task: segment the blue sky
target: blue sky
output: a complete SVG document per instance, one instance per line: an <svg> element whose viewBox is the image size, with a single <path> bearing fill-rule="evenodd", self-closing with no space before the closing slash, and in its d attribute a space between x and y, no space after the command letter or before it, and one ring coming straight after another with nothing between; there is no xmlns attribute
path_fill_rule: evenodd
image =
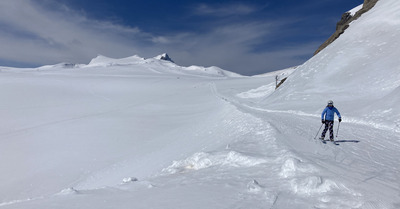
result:
<svg viewBox="0 0 400 209"><path fill-rule="evenodd" d="M185 1L175 0L166 1L106 0L1 0L0 4L0 43L2 47L0 54L0 66L32 67L63 62L86 63L99 54L115 58L119 58L135 55L147 58L166 52L180 65L185 66L194 65L215 66L245 75L254 75L301 64L310 58L315 50L334 32L336 23L340 20L341 14L363 3L363 0L277 0L219 1L215 0L195 1L189 0Z"/></svg>

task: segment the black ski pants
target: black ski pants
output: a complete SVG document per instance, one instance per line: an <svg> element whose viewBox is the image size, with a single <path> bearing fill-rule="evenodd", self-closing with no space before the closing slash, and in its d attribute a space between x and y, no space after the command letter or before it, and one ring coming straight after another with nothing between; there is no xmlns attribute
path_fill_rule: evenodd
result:
<svg viewBox="0 0 400 209"><path fill-rule="evenodd" d="M333 130L334 121L325 121L325 127L322 133L321 138L325 138L326 133L329 128L330 135L330 139L332 140L334 139L334 135Z"/></svg>

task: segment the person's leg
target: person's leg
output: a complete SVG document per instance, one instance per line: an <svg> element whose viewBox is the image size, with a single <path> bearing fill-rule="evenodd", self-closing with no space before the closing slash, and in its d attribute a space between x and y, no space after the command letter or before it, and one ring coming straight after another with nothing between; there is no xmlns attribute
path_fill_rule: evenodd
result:
<svg viewBox="0 0 400 209"><path fill-rule="evenodd" d="M330 136L330 140L333 141L334 140L334 136L333 129L334 122L332 121L333 122L329 122L329 126Z"/></svg>
<svg viewBox="0 0 400 209"><path fill-rule="evenodd" d="M325 122L325 126L324 130L323 130L321 135L321 139L324 139L327 131L328 129L328 122Z"/></svg>

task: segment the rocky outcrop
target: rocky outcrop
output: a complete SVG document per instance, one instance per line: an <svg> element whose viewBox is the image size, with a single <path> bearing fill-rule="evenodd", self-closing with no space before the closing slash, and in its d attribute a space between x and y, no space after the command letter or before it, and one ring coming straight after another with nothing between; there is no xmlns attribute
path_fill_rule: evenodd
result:
<svg viewBox="0 0 400 209"><path fill-rule="evenodd" d="M347 12L342 15L341 19L337 24L335 33L330 37L315 51L314 55L318 54L321 51L326 47L336 40L339 36L345 32L345 31L349 26L351 22L359 18L360 16L374 7L378 0L364 0L363 7L352 16L349 11Z"/></svg>
<svg viewBox="0 0 400 209"><path fill-rule="evenodd" d="M156 57L156 59L158 59L173 62L171 63L176 63L169 57L170 56L166 53L163 54Z"/></svg>

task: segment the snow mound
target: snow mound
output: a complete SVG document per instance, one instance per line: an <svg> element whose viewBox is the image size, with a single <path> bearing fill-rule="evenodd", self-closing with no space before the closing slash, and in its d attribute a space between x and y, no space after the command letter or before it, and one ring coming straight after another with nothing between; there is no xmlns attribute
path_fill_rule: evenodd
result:
<svg viewBox="0 0 400 209"><path fill-rule="evenodd" d="M284 163L281 168L281 172L279 174L281 177L286 178L295 176L298 172L306 173L310 173L316 171L316 169L310 165L307 165L301 162L299 159L295 158L288 158Z"/></svg>
<svg viewBox="0 0 400 209"><path fill-rule="evenodd" d="M198 170L207 168L215 166L242 167L251 167L268 162L264 159L254 157L242 154L234 151L229 151L231 152L227 152L219 153L215 154L202 152L196 153L190 157L184 160L178 161L174 161L172 165L162 171L172 174L185 172L189 170Z"/></svg>
<svg viewBox="0 0 400 209"><path fill-rule="evenodd" d="M192 65L194 66L184 67L182 68L184 71L196 74L210 75L214 76L227 77L240 77L242 76L238 74L233 72L227 71L215 66L208 67L196 66Z"/></svg>
<svg viewBox="0 0 400 209"><path fill-rule="evenodd" d="M254 180L252 181L247 184L247 188L250 193L258 193L264 190L264 187L260 185L258 181Z"/></svg>
<svg viewBox="0 0 400 209"><path fill-rule="evenodd" d="M318 193L325 193L330 191L334 189L340 189L340 188L334 181L330 180L329 179L325 180L320 177L316 176L311 176L303 179L294 179L290 182L293 192L296 193L304 195L312 195Z"/></svg>
<svg viewBox="0 0 400 209"><path fill-rule="evenodd" d="M59 195L70 195L79 194L79 191L75 189L72 187L70 188L64 189L58 193L56 194Z"/></svg>
<svg viewBox="0 0 400 209"><path fill-rule="evenodd" d="M136 55L124 58L118 59L110 58L102 55L98 55L95 59L94 57L87 66L88 67L100 67L117 66L130 65L134 64L143 63L143 62L145 59L140 57Z"/></svg>

